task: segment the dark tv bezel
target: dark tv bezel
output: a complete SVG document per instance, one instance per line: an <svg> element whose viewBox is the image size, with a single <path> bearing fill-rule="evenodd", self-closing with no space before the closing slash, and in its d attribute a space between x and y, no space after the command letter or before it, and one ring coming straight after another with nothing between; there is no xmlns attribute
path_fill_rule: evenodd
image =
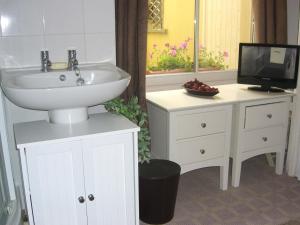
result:
<svg viewBox="0 0 300 225"><path fill-rule="evenodd" d="M298 75L299 59L299 54L300 46L296 45L273 44L251 43L240 43L239 46L239 54L238 67L238 71L237 82L241 84L259 85L267 87L276 87L284 89L295 89L297 86ZM298 62L295 66L295 74L296 72L294 79L277 79L268 77L264 78L262 77L258 78L253 76L242 76L241 73L241 65L242 47L244 46L248 46L275 47L288 48L292 48L297 49L296 56L296 62Z"/></svg>

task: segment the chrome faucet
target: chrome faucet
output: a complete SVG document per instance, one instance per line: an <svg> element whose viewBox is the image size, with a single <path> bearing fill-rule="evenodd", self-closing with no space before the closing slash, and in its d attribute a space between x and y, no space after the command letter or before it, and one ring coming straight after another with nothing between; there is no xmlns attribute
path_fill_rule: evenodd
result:
<svg viewBox="0 0 300 225"><path fill-rule="evenodd" d="M76 69L78 65L78 60L76 58L76 50L71 49L73 50L68 50L68 70L71 70L72 71Z"/></svg>
<svg viewBox="0 0 300 225"><path fill-rule="evenodd" d="M78 77L76 81L77 86L81 86L85 84L85 80L82 78L80 70L77 66L74 70L76 76Z"/></svg>
<svg viewBox="0 0 300 225"><path fill-rule="evenodd" d="M41 53L41 71L44 72L48 72L50 70L51 62L49 59L49 54L48 50L42 50Z"/></svg>

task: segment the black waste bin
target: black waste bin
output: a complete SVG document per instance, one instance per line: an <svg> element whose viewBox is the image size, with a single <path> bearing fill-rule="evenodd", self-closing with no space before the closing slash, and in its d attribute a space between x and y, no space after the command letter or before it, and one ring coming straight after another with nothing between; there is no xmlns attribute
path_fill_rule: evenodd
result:
<svg viewBox="0 0 300 225"><path fill-rule="evenodd" d="M148 163L144 163L139 165L139 200L140 218L143 222L151 224L161 224L169 222L173 218L180 174L181 168L177 163L167 160L153 159Z"/></svg>

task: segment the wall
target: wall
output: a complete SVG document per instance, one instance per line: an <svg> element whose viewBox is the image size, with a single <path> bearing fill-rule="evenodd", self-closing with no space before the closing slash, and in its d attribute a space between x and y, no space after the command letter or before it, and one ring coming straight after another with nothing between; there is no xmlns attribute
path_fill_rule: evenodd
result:
<svg viewBox="0 0 300 225"><path fill-rule="evenodd" d="M67 49L74 46L78 51L78 57L79 63L106 61L107 60L115 63L115 13L113 0L9 0L0 0L0 66L3 68L33 66L40 66L40 49L49 49L50 59L53 62L67 61ZM18 107L5 98L3 101L6 109L6 123L7 123L9 147L15 184L16 186L20 186L22 182L20 171L18 152L16 151L13 132L13 123L48 119L48 114L44 111L29 110ZM99 112L101 107L91 108L91 112Z"/></svg>
<svg viewBox="0 0 300 225"><path fill-rule="evenodd" d="M115 40L114 1L108 0L41 0L0 0L1 29L0 33L1 37L0 42L0 63L1 67L14 67L40 65L40 49L48 49L50 52L50 60L54 61L67 61L67 48L74 47L78 49L78 58L80 63L107 60L115 61Z"/></svg>
<svg viewBox="0 0 300 225"><path fill-rule="evenodd" d="M3 151L1 137L0 140L0 223L1 225L5 225L7 218L7 214L5 213L5 209L7 206L10 199L9 200L9 196L7 188L7 181L4 164L5 164L3 155Z"/></svg>
<svg viewBox="0 0 300 225"><path fill-rule="evenodd" d="M300 100L299 96L300 90L300 80L298 77L298 82L296 91L297 95L293 99L294 104L293 105L293 111L291 120L291 124L289 142L289 151L287 157L286 169L288 173L288 175L293 176L297 176L300 181L300 144L299 140L300 134ZM287 5L288 13L288 44L300 44L299 39L300 32L299 31L299 0L289 0ZM299 71L298 76L299 78Z"/></svg>
<svg viewBox="0 0 300 225"><path fill-rule="evenodd" d="M288 30L287 28L288 36L288 44L298 44L298 33L299 15L299 0L290 0L288 1L287 2L287 8L288 14L287 13Z"/></svg>

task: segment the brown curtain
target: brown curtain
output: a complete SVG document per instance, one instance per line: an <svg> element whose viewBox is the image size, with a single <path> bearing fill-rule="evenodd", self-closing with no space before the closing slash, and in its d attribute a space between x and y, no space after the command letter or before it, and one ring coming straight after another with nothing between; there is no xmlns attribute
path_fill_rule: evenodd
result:
<svg viewBox="0 0 300 225"><path fill-rule="evenodd" d="M254 27L254 42L260 43L264 43L287 44L287 0L252 0L253 13Z"/></svg>
<svg viewBox="0 0 300 225"><path fill-rule="evenodd" d="M123 94L125 100L134 95L138 97L141 105L145 108L145 85L146 63L147 35L147 22L148 4L148 0L115 0L116 16L116 54L117 66L128 72L131 76L131 81L129 86Z"/></svg>

